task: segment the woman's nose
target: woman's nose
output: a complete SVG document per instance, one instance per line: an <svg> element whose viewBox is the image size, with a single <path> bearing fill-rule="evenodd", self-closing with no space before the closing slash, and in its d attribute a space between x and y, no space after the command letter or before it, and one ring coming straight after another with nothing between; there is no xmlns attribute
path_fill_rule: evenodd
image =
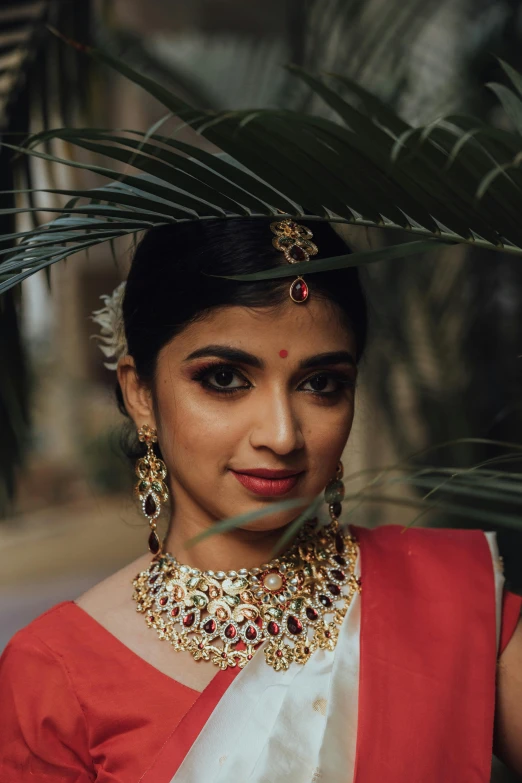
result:
<svg viewBox="0 0 522 783"><path fill-rule="evenodd" d="M255 401L255 415L250 439L251 445L255 448L269 448L275 453L282 455L288 454L304 446L304 439L299 419L291 404L288 394L281 392L270 392Z"/></svg>

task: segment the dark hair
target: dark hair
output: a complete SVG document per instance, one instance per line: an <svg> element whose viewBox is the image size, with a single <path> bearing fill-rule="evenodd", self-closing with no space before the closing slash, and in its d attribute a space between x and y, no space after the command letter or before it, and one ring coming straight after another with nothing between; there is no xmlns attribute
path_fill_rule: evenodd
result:
<svg viewBox="0 0 522 783"><path fill-rule="evenodd" d="M274 248L271 241L274 237L266 219L240 218L200 220L162 226L148 230L137 247L128 277L123 303L123 315L129 354L133 356L138 374L143 380L153 383L157 357L162 347L187 326L214 308L226 306L264 307L276 306L287 300L292 277L250 282L221 279L210 276L243 274L265 270L286 262L282 253ZM366 305L356 267L309 275L310 297L321 296L337 305L355 333L358 361L365 347L367 326ZM309 225L319 250L318 258L342 255L350 252L346 244L327 222L314 222ZM117 386L117 397L120 409L126 414L121 389Z"/></svg>

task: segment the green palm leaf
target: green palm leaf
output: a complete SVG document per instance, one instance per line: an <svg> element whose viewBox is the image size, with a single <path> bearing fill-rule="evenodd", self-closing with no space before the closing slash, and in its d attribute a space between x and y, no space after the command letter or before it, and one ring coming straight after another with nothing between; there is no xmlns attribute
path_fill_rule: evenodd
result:
<svg viewBox="0 0 522 783"><path fill-rule="evenodd" d="M63 207L52 207L59 215L96 217L99 221L88 244L107 241L113 237L172 221L208 218L272 217L276 214L379 228L406 229L413 235L433 243L464 242L522 256L522 235L516 202L522 190L522 183L512 151L519 149L520 137L515 133L495 133L482 124L450 120L419 129L412 128L345 78L342 82L362 99L363 109L355 107L320 80L294 68L293 72L334 109L341 123L286 110L202 112L171 94L168 90L105 53L89 49L90 55L132 80L229 155L227 160L163 134L99 129L59 129L34 135L24 147L4 143L4 147L17 153L92 172L110 181L91 190L47 190L49 194L71 197ZM80 238L77 242L72 229L68 246L62 233L53 244L47 235L52 223L26 236L20 235L20 246L0 264L1 291L7 290L33 270L76 252L86 240L79 226ZM115 167L60 159L38 148L55 137L114 162ZM419 252L422 245L405 243L379 251L357 253L358 265ZM323 259L306 264L309 273L354 263L352 255L342 260ZM274 276L290 275L294 271L279 267ZM38 206L16 208L27 213L39 212ZM35 240L45 240L34 254ZM130 173L118 173L122 163Z"/></svg>

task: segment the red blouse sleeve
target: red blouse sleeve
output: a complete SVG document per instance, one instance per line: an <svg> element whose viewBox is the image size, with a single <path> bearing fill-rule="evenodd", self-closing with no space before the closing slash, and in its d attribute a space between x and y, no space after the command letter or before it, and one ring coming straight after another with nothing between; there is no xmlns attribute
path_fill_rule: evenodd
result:
<svg viewBox="0 0 522 783"><path fill-rule="evenodd" d="M91 783L96 777L88 749L87 728L83 713L71 684L64 661L33 633L25 628L14 636L0 659L0 783L48 783L58 781L65 783Z"/></svg>
<svg viewBox="0 0 522 783"><path fill-rule="evenodd" d="M504 589L502 603L502 613L499 652L500 656L507 646L515 630L521 615L522 605L522 597Z"/></svg>

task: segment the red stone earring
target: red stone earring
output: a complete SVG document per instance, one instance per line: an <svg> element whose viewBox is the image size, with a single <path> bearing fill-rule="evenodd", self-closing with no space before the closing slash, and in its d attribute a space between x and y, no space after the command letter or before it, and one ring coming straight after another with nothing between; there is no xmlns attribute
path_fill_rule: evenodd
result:
<svg viewBox="0 0 522 783"><path fill-rule="evenodd" d="M147 450L146 455L138 460L136 466L136 473L139 479L135 487L135 493L140 502L143 513L147 519L151 530L148 541L149 549L155 556L161 552L162 544L156 531L156 520L160 515L162 503L166 503L169 497L168 490L164 482L167 472L165 463L154 454L153 443L157 442L157 431L149 426L145 425L138 429L138 437L140 441L146 444Z"/></svg>

